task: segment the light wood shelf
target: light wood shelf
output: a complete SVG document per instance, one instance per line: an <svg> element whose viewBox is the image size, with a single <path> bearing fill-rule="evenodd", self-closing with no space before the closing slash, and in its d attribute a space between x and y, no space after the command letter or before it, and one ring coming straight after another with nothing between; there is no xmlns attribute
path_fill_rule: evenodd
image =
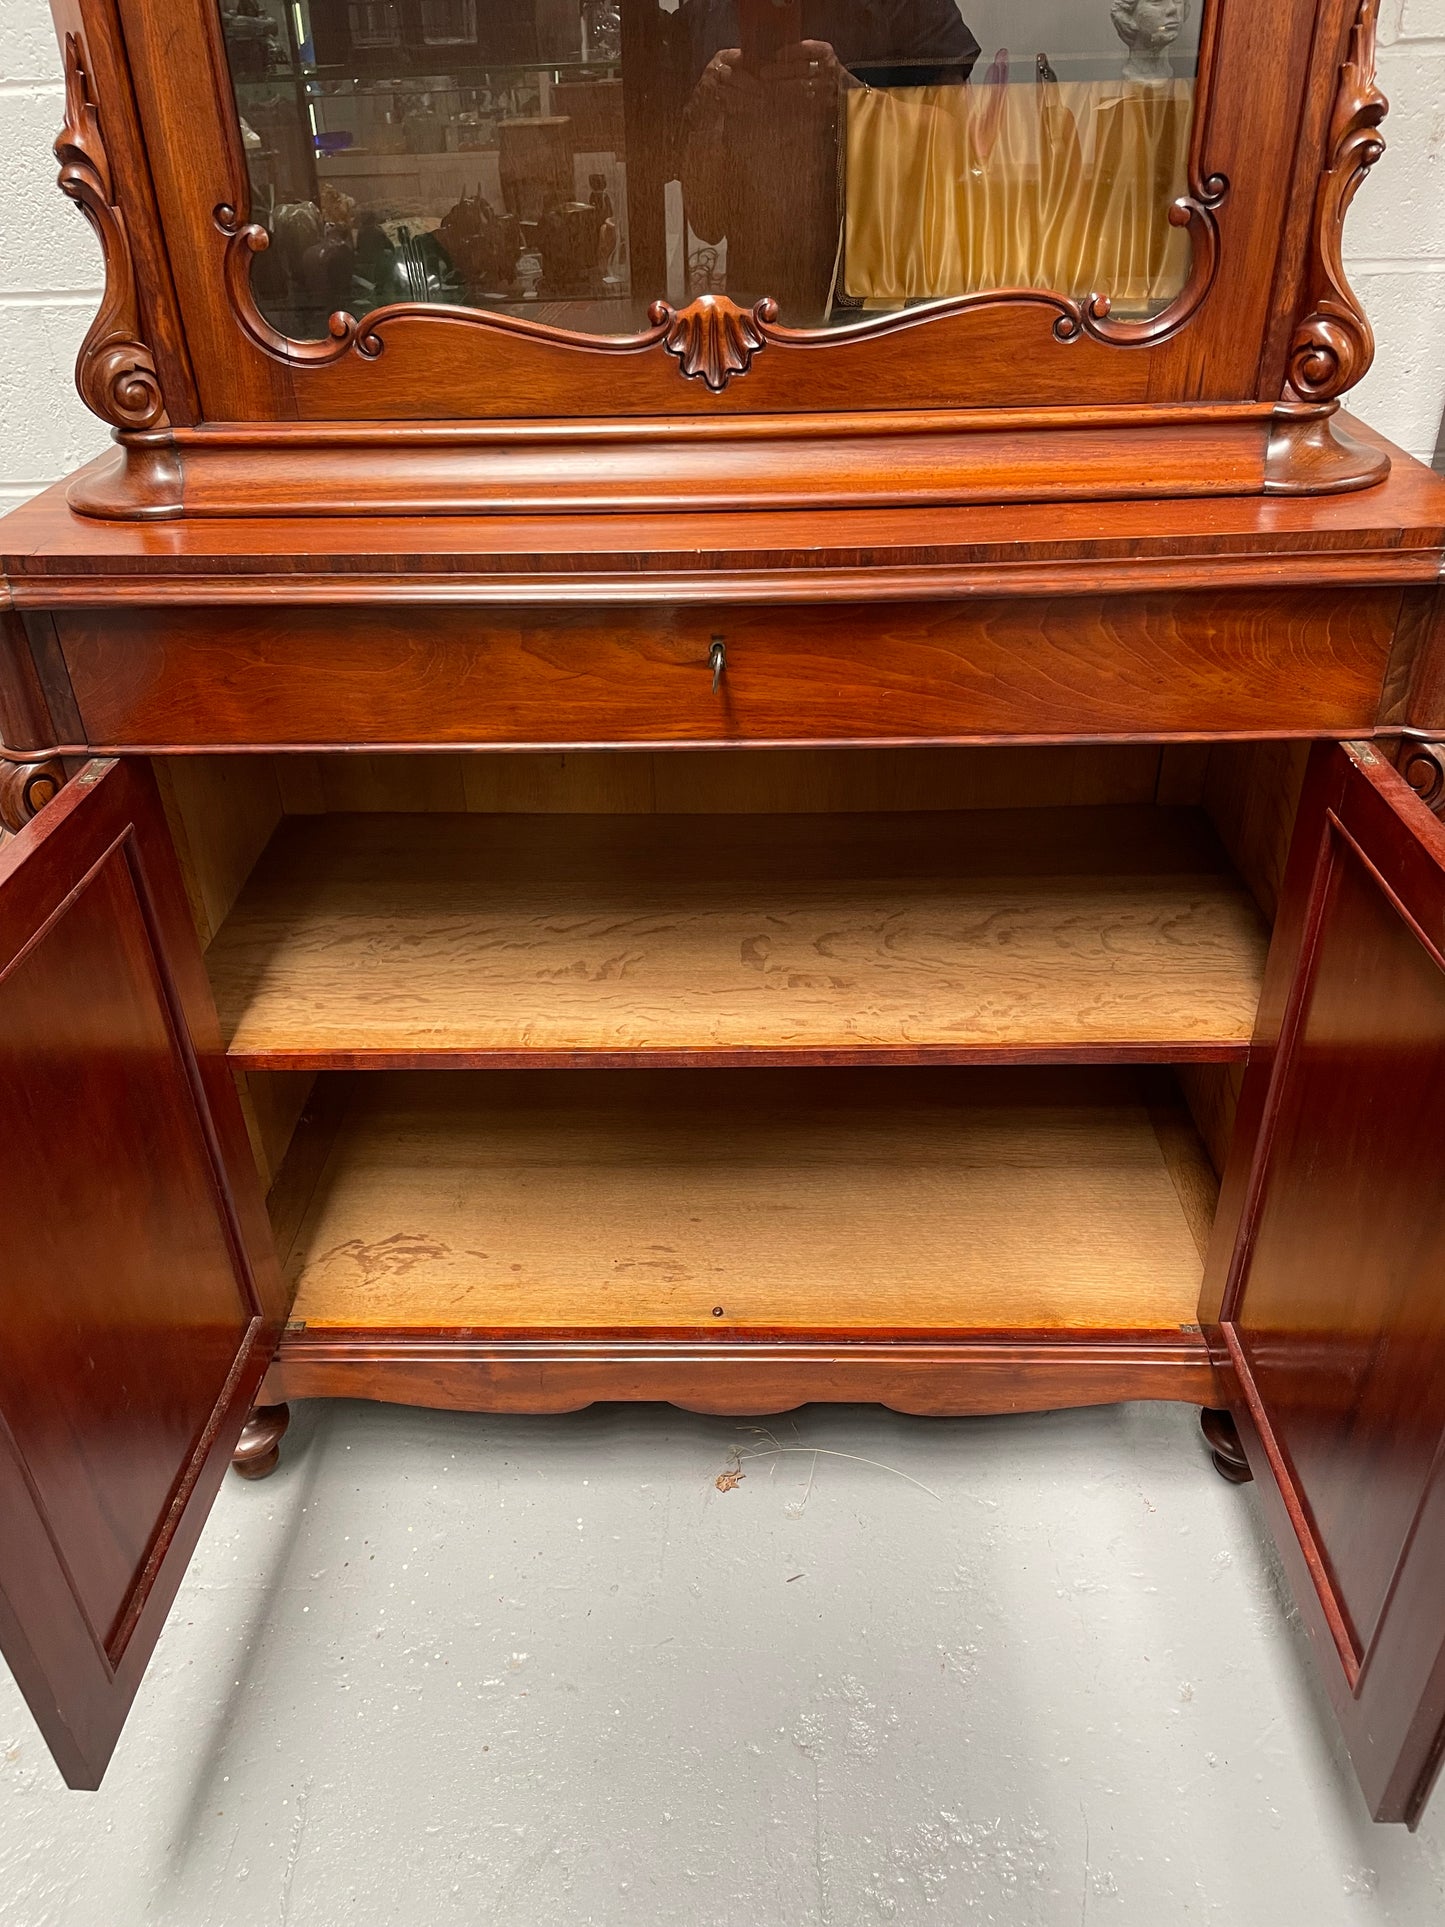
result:
<svg viewBox="0 0 1445 1927"><path fill-rule="evenodd" d="M207 954L230 1055L240 1069L409 1068L437 1065L800 1062L1131 1059L1224 1061L1247 1051L1269 933L1200 811L1143 807L801 816L329 815L284 821Z"/></svg>
<svg viewBox="0 0 1445 1927"><path fill-rule="evenodd" d="M330 1078L331 1120L302 1128L272 1200L284 1262L296 1292L292 1317L310 1330L825 1332L1177 1331L1193 1326L1216 1187L1212 1171L1165 1072L1014 1068L965 1070L440 1072Z"/></svg>

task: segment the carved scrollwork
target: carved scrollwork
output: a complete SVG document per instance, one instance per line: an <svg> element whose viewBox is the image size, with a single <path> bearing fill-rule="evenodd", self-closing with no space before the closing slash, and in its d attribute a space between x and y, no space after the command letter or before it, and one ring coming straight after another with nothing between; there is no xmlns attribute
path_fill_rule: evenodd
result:
<svg viewBox="0 0 1445 1927"><path fill-rule="evenodd" d="M742 309L726 297L706 293L678 312L662 301L653 303L648 318L664 331L662 345L677 361L684 377L701 378L712 393L721 392L734 375L747 373L754 355L767 345L769 324L777 320L778 304L768 297L758 301L751 310Z"/></svg>
<svg viewBox="0 0 1445 1927"><path fill-rule="evenodd" d="M1346 278L1342 260L1343 223L1356 191L1385 148L1379 129L1389 106L1375 80L1375 45L1379 0L1362 0L1352 31L1348 56L1342 66L1330 126L1327 163L1317 186L1306 288L1307 316L1294 331L1287 358L1288 389L1305 401L1333 399L1359 381L1370 366L1374 352L1374 333Z"/></svg>
<svg viewBox="0 0 1445 1927"><path fill-rule="evenodd" d="M1445 742L1408 740L1401 745L1397 758L1397 766L1405 780L1426 805L1438 815L1445 815Z"/></svg>
<svg viewBox="0 0 1445 1927"><path fill-rule="evenodd" d="M338 362L352 352L371 362L383 355L388 330L403 323L456 324L601 357L628 356L661 348L675 359L684 378L701 380L711 393L721 392L768 344L790 349L836 347L924 327L973 310L1003 306L1039 306L1053 312L1053 337L1063 344L1086 338L1121 347L1148 347L1176 334L1198 309L1215 281L1221 252L1216 212L1230 192L1228 176L1203 169L1213 65L1213 34L1218 8L1206 15L1206 37L1201 43L1187 194L1170 205L1170 225L1187 229L1191 240L1190 269L1183 288L1159 313L1140 319L1117 319L1105 291L1079 298L1035 287L996 288L917 304L900 312L871 316L850 325L796 328L778 324L779 304L767 296L745 310L722 294L702 294L679 311L661 299L650 304L647 329L628 335L593 335L514 315L443 303L396 303L372 310L359 320L343 310L330 315L326 339L301 341L282 334L259 309L252 286L252 258L271 244L266 228L249 218L244 177L237 168L230 198L213 209L214 226L225 239L224 273L230 304L243 331L262 350L295 366L317 368Z"/></svg>
<svg viewBox="0 0 1445 1927"><path fill-rule="evenodd" d="M315 367L338 361L353 348L368 360L381 354L383 346L372 325L377 318L413 311L399 306L374 311L364 326L344 310L329 316L327 339L307 342L285 336L268 321L255 302L251 281L251 259L270 247L270 235L263 225L249 220L233 203L222 203L212 211L216 228L226 239L223 272L231 305L244 331L257 346L292 363Z"/></svg>
<svg viewBox="0 0 1445 1927"><path fill-rule="evenodd" d="M92 411L118 429L134 431L168 426L164 400L153 357L142 337L134 264L123 215L114 198L111 171L89 78L83 41L77 33L65 36L65 120L53 150L60 165L58 185L81 208L101 242L106 284L100 308L76 359L76 383L82 399Z"/></svg>
<svg viewBox="0 0 1445 1927"><path fill-rule="evenodd" d="M0 823L8 832L17 833L62 789L66 780L64 769L57 760L44 760L26 763L0 761Z"/></svg>

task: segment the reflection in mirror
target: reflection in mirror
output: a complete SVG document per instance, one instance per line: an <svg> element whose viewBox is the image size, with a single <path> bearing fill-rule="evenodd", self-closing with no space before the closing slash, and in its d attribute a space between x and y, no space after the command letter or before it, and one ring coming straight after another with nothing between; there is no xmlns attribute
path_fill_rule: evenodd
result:
<svg viewBox="0 0 1445 1927"><path fill-rule="evenodd" d="M506 312L597 335L644 329L650 302L723 292L743 306L770 295L792 327L830 326L924 302L1015 287L1109 296L1117 319L1158 313L1188 277L1190 238L1167 215L1186 188L1199 24L1189 0L657 0L219 0L251 189L251 215L272 237L252 268L257 303L276 328L297 339L323 338L331 313L426 301Z"/></svg>

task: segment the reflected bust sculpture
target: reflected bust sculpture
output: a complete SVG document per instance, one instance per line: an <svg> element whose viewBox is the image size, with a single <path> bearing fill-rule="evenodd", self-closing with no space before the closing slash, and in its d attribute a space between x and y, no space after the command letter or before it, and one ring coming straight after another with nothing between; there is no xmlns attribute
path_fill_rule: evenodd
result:
<svg viewBox="0 0 1445 1927"><path fill-rule="evenodd" d="M1111 20L1116 32L1128 50L1122 77L1132 81L1169 81L1175 76L1167 50L1177 38L1189 14L1189 0L1114 0L1111 10Z"/></svg>

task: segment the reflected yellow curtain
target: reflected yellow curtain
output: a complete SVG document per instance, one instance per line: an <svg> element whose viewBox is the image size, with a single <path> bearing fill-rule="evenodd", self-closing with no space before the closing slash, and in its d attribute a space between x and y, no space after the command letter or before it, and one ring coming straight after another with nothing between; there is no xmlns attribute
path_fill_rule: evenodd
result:
<svg viewBox="0 0 1445 1927"><path fill-rule="evenodd" d="M1186 192L1193 82L1141 84L1120 80L858 90L848 93L843 287L848 295L877 306L1019 286L1044 288L1074 296L1107 292L1117 314L1156 310L1181 289L1189 268L1188 233L1168 224L1169 205Z"/></svg>

